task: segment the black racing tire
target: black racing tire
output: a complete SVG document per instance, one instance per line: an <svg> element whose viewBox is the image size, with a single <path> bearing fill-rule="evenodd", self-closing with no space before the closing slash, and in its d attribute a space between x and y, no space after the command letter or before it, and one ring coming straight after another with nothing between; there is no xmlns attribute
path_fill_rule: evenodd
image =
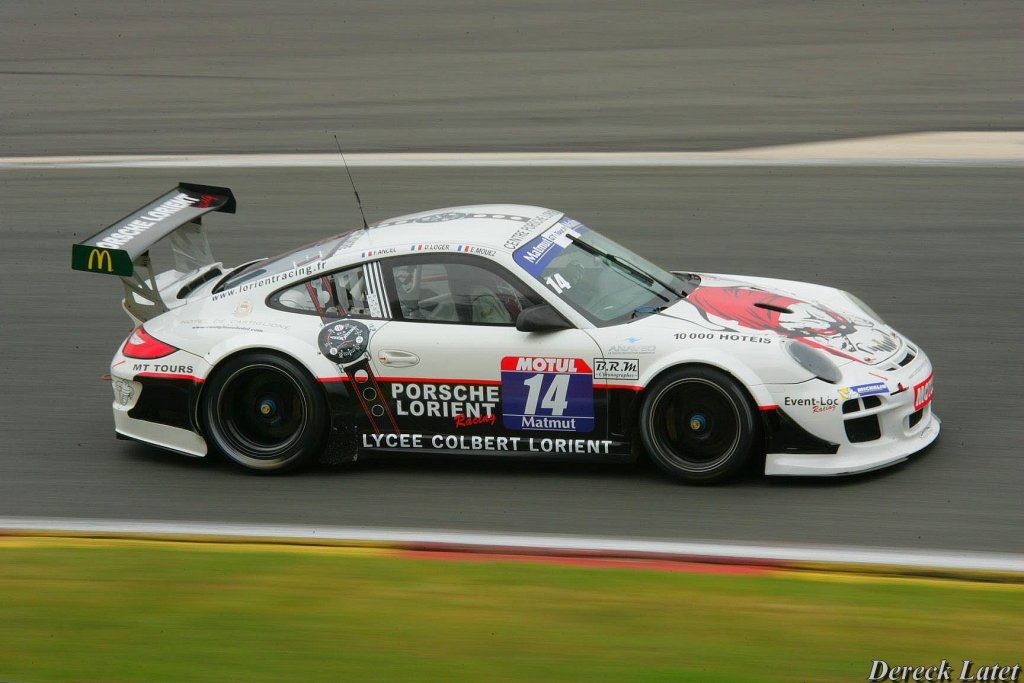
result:
<svg viewBox="0 0 1024 683"><path fill-rule="evenodd" d="M726 481L744 469L755 449L757 430L757 416L746 390L725 372L703 366L690 366L672 370L656 380L646 393L640 414L640 432L647 452L659 467L677 479L688 483L708 484Z"/></svg>
<svg viewBox="0 0 1024 683"><path fill-rule="evenodd" d="M265 473L280 473L296 469L322 452L328 432L329 412L324 395L311 375L293 359L270 352L249 352L228 359L216 369L205 385L200 400L199 413L204 432L210 446L230 461L250 471Z"/></svg>

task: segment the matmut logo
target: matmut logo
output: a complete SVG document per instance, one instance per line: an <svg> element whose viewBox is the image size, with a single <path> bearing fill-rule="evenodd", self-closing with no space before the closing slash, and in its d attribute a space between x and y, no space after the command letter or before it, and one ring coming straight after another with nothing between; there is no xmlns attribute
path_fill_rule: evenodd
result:
<svg viewBox="0 0 1024 683"><path fill-rule="evenodd" d="M544 373L571 374L588 374L592 372L590 366L581 358L535 357L506 357L502 359L501 371Z"/></svg>
<svg viewBox="0 0 1024 683"><path fill-rule="evenodd" d="M932 400L934 395L934 374L932 373L922 382L914 387L914 405L916 411L929 404Z"/></svg>

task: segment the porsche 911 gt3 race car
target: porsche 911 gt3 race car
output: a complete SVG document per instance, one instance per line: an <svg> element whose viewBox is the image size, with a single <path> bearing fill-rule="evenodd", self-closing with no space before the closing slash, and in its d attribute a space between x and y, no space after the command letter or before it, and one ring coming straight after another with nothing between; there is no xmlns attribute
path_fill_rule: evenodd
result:
<svg viewBox="0 0 1024 683"><path fill-rule="evenodd" d="M759 457L768 475L838 475L870 470L903 460L936 439L941 423L932 411L933 367L921 348L891 328L855 296L837 289L794 281L665 270L557 210L517 205L460 206L407 215L339 234L278 256L227 268L213 258L200 221L209 212L235 212L235 198L228 188L183 184L72 248L74 269L120 276L125 288L123 307L137 327L114 355L110 369L116 434L193 456L218 452L247 469L281 472L313 459L343 463L371 453L501 455L630 461L644 451L667 473L687 482L722 481ZM150 247L168 236L175 268L156 273L150 261Z"/></svg>

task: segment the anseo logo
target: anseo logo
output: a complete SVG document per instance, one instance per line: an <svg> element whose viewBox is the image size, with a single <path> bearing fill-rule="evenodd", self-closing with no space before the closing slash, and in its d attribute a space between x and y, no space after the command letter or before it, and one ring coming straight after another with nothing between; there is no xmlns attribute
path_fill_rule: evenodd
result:
<svg viewBox="0 0 1024 683"><path fill-rule="evenodd" d="M113 272L113 260L110 251L93 248L90 252L87 263L87 270L103 270L104 264L106 264L106 272Z"/></svg>
<svg viewBox="0 0 1024 683"><path fill-rule="evenodd" d="M934 385L933 374L930 374L924 381L914 387L914 405L916 411L929 404L932 400L934 395Z"/></svg>

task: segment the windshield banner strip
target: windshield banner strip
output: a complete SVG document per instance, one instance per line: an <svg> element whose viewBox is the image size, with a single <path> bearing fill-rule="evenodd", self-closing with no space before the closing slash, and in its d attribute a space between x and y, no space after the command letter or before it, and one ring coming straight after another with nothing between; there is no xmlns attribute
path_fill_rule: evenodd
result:
<svg viewBox="0 0 1024 683"><path fill-rule="evenodd" d="M571 244L568 236L579 237L589 230L585 225L564 215L557 223L539 236L526 244L515 252L514 259L518 265L535 277L539 277L548 264Z"/></svg>

